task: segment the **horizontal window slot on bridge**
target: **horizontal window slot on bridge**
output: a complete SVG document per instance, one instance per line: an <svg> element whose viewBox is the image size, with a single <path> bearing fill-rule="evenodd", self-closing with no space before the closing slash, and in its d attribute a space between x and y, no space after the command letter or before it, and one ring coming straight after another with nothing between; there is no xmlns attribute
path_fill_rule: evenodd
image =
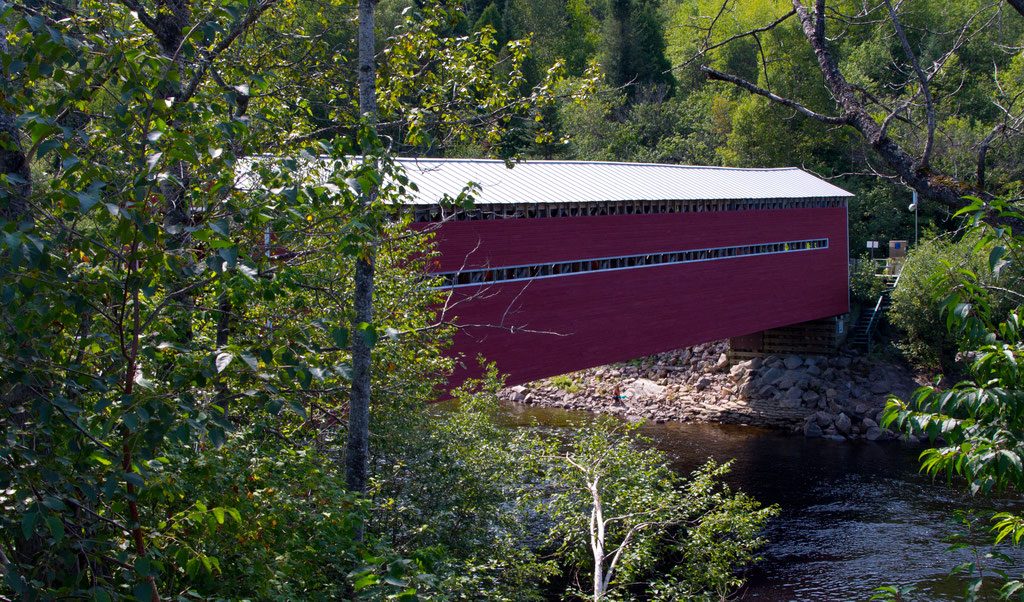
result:
<svg viewBox="0 0 1024 602"><path fill-rule="evenodd" d="M731 259L739 257L759 256L819 250L828 248L828 239L802 240L689 250L663 253L599 258L565 262L475 269L435 274L442 282L438 288L446 289L487 284L522 281L570 276L578 274L611 271Z"/></svg>

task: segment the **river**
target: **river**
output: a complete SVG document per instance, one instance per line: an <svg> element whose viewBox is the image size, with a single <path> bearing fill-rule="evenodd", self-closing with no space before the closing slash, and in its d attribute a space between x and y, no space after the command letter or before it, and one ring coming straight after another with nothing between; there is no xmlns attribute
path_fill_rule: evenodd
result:
<svg viewBox="0 0 1024 602"><path fill-rule="evenodd" d="M1001 509L1022 508L1020 500L973 500L918 472L917 456L924 447L897 441L881 442L810 439L752 427L674 422L644 425L643 431L657 446L669 454L678 469L688 473L710 457L720 461L736 459L728 482L766 504L778 504L782 510L766 532L770 543L762 551L763 560L752 571L741 599L767 602L868 600L879 585L917 584L914 600L964 600L967 578L951 578L947 574L952 566L972 559L966 549L951 554L943 540L955 511L972 505ZM586 413L511 404L501 407L503 419L514 425L538 424L563 428L592 418ZM1009 550L1015 561L1000 567L1019 577L1024 567L1024 553Z"/></svg>

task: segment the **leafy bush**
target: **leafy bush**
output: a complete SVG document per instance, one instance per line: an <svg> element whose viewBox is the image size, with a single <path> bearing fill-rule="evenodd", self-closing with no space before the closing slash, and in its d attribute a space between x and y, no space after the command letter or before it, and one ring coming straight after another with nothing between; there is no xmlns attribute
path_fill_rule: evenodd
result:
<svg viewBox="0 0 1024 602"><path fill-rule="evenodd" d="M855 268L851 274L850 287L851 301L863 307L873 307L886 287L885 281L877 276L875 263L866 255L862 255L859 259Z"/></svg>
<svg viewBox="0 0 1024 602"><path fill-rule="evenodd" d="M978 201L968 209L970 233L967 238L975 255L970 261L940 262L930 282L941 301L942 324L950 330L951 338L961 343L960 351L970 358L968 377L947 390L929 386L918 389L909 401L893 399L886 405L882 426L892 425L906 433L927 437L936 445L921 453L921 469L934 476L961 477L970 493L981 495L1006 491L1024 492L1024 407L1020 402L1024 393L1024 325L1018 312L1021 296L1013 292L1024 251L1024 240L1008 226L992 227L984 219L1020 222L1024 216L997 201L989 207ZM1024 538L1024 517L1017 512L994 513L991 530L993 545L1008 542L1018 545ZM1002 583L1002 596L1024 599L1024 582L996 573ZM984 578L979 574L968 586L967 597L973 599ZM879 594L894 599L903 595L893 587ZM1013 298L1016 309L1004 311Z"/></svg>
<svg viewBox="0 0 1024 602"><path fill-rule="evenodd" d="M1013 306L1019 266L1008 266L997 274L988 269L990 254L995 245L976 231L971 231L954 242L947 237L936 238L923 243L910 251L898 286L892 297L892 306L889 314L891 323L901 329L904 335L899 346L910 359L923 365L941 368L948 373L956 373L955 357L962 341L962 333L948 329L942 312L950 291L955 291L967 287L975 287L976 303L983 300L996 323L1006 317Z"/></svg>

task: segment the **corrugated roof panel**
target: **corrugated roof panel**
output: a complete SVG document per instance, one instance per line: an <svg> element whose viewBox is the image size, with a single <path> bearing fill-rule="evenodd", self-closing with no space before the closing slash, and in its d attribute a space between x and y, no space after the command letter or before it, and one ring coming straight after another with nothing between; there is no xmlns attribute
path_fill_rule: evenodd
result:
<svg viewBox="0 0 1024 602"><path fill-rule="evenodd" d="M399 159L412 181L416 182L420 192L412 199L413 204L434 204L445 195L457 195L469 181L481 187L475 195L476 204L523 203L573 203L619 201L766 199L788 198L848 197L852 194L797 168L751 169L627 163L553 161L522 161L509 170L503 161L468 159Z"/></svg>
<svg viewBox="0 0 1024 602"><path fill-rule="evenodd" d="M470 181L480 186L474 196L478 205L683 200L786 199L851 197L850 193L797 168L744 169L738 168L604 162L548 161L522 161L509 168L500 160L397 158L419 190L410 198L410 204L422 205L435 204L446 195L457 196ZM238 185L243 188L255 185L256 179L251 170L258 157L238 164Z"/></svg>

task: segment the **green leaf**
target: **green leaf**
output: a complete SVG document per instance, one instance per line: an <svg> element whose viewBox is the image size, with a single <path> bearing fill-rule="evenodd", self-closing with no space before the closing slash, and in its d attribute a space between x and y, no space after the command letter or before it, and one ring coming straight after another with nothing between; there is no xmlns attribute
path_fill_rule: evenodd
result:
<svg viewBox="0 0 1024 602"><path fill-rule="evenodd" d="M146 581L142 581L134 586L132 591L135 598L140 602L152 602L153 598L152 593L152 586Z"/></svg>
<svg viewBox="0 0 1024 602"><path fill-rule="evenodd" d="M50 496L44 496L43 505L52 510L57 511L63 511L67 509L64 503L60 500L54 497Z"/></svg>
<svg viewBox="0 0 1024 602"><path fill-rule="evenodd" d="M139 418L134 412L130 412L123 415L121 419L131 433L137 430L140 423Z"/></svg>
<svg viewBox="0 0 1024 602"><path fill-rule="evenodd" d="M226 434L223 428L216 426L211 426L208 430L208 435L215 448L220 449L226 443Z"/></svg>
<svg viewBox="0 0 1024 602"><path fill-rule="evenodd" d="M348 330L345 328L334 328L331 332L332 339L334 340L336 346L343 349L347 347L348 343Z"/></svg>
<svg viewBox="0 0 1024 602"><path fill-rule="evenodd" d="M60 145L60 141L58 139L52 138L41 143L38 148L37 152L37 156L41 158L46 154L52 150Z"/></svg>
<svg viewBox="0 0 1024 602"><path fill-rule="evenodd" d="M220 249L219 254L230 267L234 267L237 262L239 254L237 247L233 246L229 248Z"/></svg>
<svg viewBox="0 0 1024 602"><path fill-rule="evenodd" d="M59 516L51 516L46 517L46 524L56 543L60 543L64 535L64 528L63 523Z"/></svg>
<svg viewBox="0 0 1024 602"><path fill-rule="evenodd" d="M259 367L259 360L255 355L248 351L243 351L240 355L241 359L245 362L246 365L254 371L257 371Z"/></svg>
<svg viewBox="0 0 1024 602"><path fill-rule="evenodd" d="M151 569L151 561L147 558L143 557L139 557L134 561L133 565L137 573L141 576L145 577L150 573Z"/></svg>
<svg viewBox="0 0 1024 602"><path fill-rule="evenodd" d="M990 271L994 272L996 271L996 267L999 262L1006 253L1006 249L1003 245L998 245L993 247L990 253L989 258L989 263Z"/></svg>
<svg viewBox="0 0 1024 602"><path fill-rule="evenodd" d="M224 371L231 363L234 358L233 354L227 352L223 352L217 355L215 362L218 374Z"/></svg>
<svg viewBox="0 0 1024 602"><path fill-rule="evenodd" d="M210 223L210 228L215 232L226 238L229 237L229 231L230 227L227 219L222 218L222 219Z"/></svg>
<svg viewBox="0 0 1024 602"><path fill-rule="evenodd" d="M78 199L81 213L86 213L100 201L99 196L87 193L78 192L74 194Z"/></svg>
<svg viewBox="0 0 1024 602"><path fill-rule="evenodd" d="M36 523L40 515L36 512L26 512L22 517L21 525L23 534L26 539L31 538L34 532Z"/></svg>
<svg viewBox="0 0 1024 602"><path fill-rule="evenodd" d="M220 507L215 507L211 510L219 524L223 524L225 519L225 513L224 508Z"/></svg>
<svg viewBox="0 0 1024 602"><path fill-rule="evenodd" d="M368 347L373 348L376 344L379 337L377 331L369 324L365 323L361 323L357 325L357 327L363 340Z"/></svg>
<svg viewBox="0 0 1024 602"><path fill-rule="evenodd" d="M145 482L141 475L135 472L127 472L123 474L127 483L129 483L138 488L141 488L145 486Z"/></svg>
<svg viewBox="0 0 1024 602"><path fill-rule="evenodd" d="M368 574L358 579L353 585L353 589L357 591L361 590L371 585L375 585L379 583L379 579L376 575L372 574Z"/></svg>

